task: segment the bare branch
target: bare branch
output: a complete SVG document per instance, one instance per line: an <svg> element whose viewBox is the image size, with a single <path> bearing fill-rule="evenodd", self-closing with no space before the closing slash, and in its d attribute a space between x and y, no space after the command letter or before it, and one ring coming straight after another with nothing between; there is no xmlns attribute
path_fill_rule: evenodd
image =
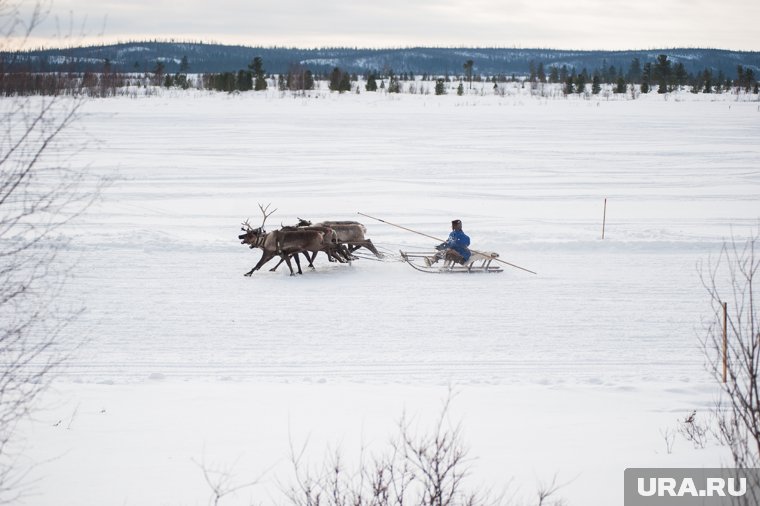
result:
<svg viewBox="0 0 760 506"><path fill-rule="evenodd" d="M70 239L64 234L64 226L86 211L97 198L106 182L103 178L92 176L86 169L67 166L63 153L72 151L71 141L64 138L64 134L78 118L84 99L67 97L29 97L11 96L0 102L0 504L16 502L24 490L28 470L20 466L13 449L18 423L30 414L38 397L45 391L60 366L81 343L63 342L64 329L82 312L79 308L61 309L59 299L71 274L74 262L67 259ZM25 6L18 2L0 0L0 28L5 46L26 39L44 16L49 5L47 1L33 3L28 19L20 19ZM76 411L68 425L73 423Z"/></svg>
<svg viewBox="0 0 760 506"><path fill-rule="evenodd" d="M723 395L713 411L716 427L713 431L720 443L729 447L736 467L752 468L760 466L760 336L758 332L758 309L755 303L756 278L760 265L757 247L760 242L760 228L745 240L739 241L733 236L725 242L717 259L708 259L707 265L699 265L700 277L710 299L712 314L704 323L704 334L702 342L709 370L721 384ZM698 446L703 445L706 431L702 424L696 422L694 413L682 423L681 431ZM722 382L723 370L723 303L727 303L727 332L726 383ZM760 490L760 482L748 486L755 491Z"/></svg>
<svg viewBox="0 0 760 506"><path fill-rule="evenodd" d="M205 459L200 462L193 461L202 471L204 478L212 493L208 504L218 506L221 500L225 497L233 494L241 490L252 487L258 484L268 470L255 479L247 482L234 484L234 474L232 469L212 469L206 464Z"/></svg>

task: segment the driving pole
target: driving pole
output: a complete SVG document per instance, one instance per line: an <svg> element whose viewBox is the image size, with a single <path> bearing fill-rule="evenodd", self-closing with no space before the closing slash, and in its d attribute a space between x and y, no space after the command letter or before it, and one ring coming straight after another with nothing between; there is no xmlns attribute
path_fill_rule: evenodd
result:
<svg viewBox="0 0 760 506"><path fill-rule="evenodd" d="M416 234L424 236L437 241L444 242L444 240L408 228L403 226L385 221L385 220L368 215L358 211L358 214L392 226L403 229Z"/></svg>

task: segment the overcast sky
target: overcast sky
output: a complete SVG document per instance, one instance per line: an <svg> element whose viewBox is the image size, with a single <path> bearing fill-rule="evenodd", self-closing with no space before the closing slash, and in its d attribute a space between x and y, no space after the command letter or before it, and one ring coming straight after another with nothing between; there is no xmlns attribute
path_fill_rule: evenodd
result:
<svg viewBox="0 0 760 506"><path fill-rule="evenodd" d="M760 0L351 0L214 0L54 0L47 20L35 32L32 42L53 45L124 41L151 38L230 43L257 46L281 45L304 47L344 46L374 47L439 46L482 46L578 49L638 49L672 47L711 47L740 50L760 50Z"/></svg>

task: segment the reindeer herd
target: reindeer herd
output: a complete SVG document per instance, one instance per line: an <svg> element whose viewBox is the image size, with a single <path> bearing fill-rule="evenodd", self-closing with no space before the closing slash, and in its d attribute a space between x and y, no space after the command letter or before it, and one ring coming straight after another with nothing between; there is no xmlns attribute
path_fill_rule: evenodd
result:
<svg viewBox="0 0 760 506"><path fill-rule="evenodd" d="M261 259L245 276L250 276L268 262L276 257L281 259L270 271L275 271L284 261L289 268L291 275L295 274L290 259L295 260L299 274L302 274L299 255L303 255L309 266L313 268L313 262L319 252L324 252L330 261L345 263L355 259L353 252L362 247L367 249L380 259L382 256L369 239L365 237L366 229L363 224L353 221L325 221L314 224L301 218L295 226L284 226L268 233L264 228L266 221L277 209L268 212L270 205L264 206L258 204L264 217L261 226L253 229L246 219L241 230L245 233L238 236L242 244L247 244L251 248L258 248L263 251Z"/></svg>

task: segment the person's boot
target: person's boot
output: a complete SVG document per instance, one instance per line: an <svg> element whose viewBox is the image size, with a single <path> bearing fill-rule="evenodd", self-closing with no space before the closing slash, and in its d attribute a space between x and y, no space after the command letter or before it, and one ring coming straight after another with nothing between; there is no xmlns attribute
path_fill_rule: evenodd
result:
<svg viewBox="0 0 760 506"><path fill-rule="evenodd" d="M427 267L431 267L434 264L439 260L438 255L431 257L424 257L424 261Z"/></svg>

